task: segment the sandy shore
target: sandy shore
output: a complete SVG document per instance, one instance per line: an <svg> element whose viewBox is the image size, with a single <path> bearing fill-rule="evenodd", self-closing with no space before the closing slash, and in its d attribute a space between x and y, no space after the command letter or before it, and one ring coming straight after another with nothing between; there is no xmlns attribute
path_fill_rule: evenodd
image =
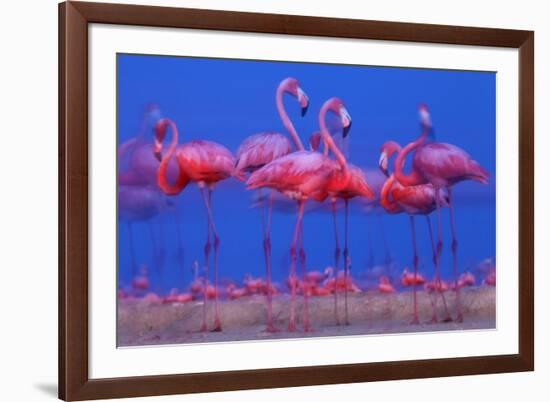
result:
<svg viewBox="0 0 550 402"><path fill-rule="evenodd" d="M274 297L273 301L274 323L280 331L275 333L265 333L266 307L265 298L261 296L253 296L234 301L221 301L220 308L223 331L201 333L202 302L196 301L183 304L155 304L141 300L119 300L118 309L118 346L150 345L288 338L348 335L418 332L495 328L495 287L476 287L463 289L461 293L464 307L464 323L455 322L431 324L427 323L431 316L431 295L423 291L418 292L418 305L421 324L417 325L410 325L412 309L412 292L402 292L394 294L380 294L374 291L365 292L349 295L349 315L351 326L335 325L333 297L308 297L309 309L312 331L305 334L302 329L302 314L303 300L302 296L297 296L297 331L292 333L287 331L290 298L287 294ZM454 292L446 292L445 296L454 316ZM213 302L208 301L208 325L212 325ZM344 310L343 295L339 297L339 312L342 319ZM443 305L438 298L438 317L443 318Z"/></svg>

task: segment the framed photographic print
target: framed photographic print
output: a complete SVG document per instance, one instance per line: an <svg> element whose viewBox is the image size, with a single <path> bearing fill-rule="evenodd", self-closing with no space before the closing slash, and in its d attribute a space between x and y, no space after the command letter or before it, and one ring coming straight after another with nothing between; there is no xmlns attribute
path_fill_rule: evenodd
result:
<svg viewBox="0 0 550 402"><path fill-rule="evenodd" d="M59 7L59 123L59 398L75 400L295 386L534 370L533 266L533 188L534 32L525 31L111 4L65 2Z"/></svg>

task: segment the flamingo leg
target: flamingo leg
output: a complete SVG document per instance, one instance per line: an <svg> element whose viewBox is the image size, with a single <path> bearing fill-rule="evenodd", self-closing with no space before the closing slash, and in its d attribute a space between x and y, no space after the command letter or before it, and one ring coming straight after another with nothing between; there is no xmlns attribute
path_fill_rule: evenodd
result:
<svg viewBox="0 0 550 402"><path fill-rule="evenodd" d="M209 258L211 247L210 239L211 235L211 226L208 218L207 225L207 237L206 242L204 248L204 273L203 296L202 323L200 330L202 333L207 331L206 319L207 311L207 292L209 272ZM199 186L202 198L208 211L208 203L204 189L204 186Z"/></svg>
<svg viewBox="0 0 550 402"><path fill-rule="evenodd" d="M263 241L266 269L266 278L267 290L266 295L268 308L267 309L267 325L266 332L275 332L276 329L273 325L272 300L272 289L271 266L271 243L270 239L271 221L273 198L273 194L270 190L267 211L267 223L264 227L263 210L262 206L262 221L264 241Z"/></svg>
<svg viewBox="0 0 550 402"><path fill-rule="evenodd" d="M291 296L290 309L290 316L289 321L288 328L291 332L295 331L296 325L295 309L296 289L296 256L297 258L296 248L304 210L304 206L305 204L303 200L299 200L298 203L297 219L292 240L290 251L290 256L291 260L290 269Z"/></svg>
<svg viewBox="0 0 550 402"><path fill-rule="evenodd" d="M159 237L158 258L158 262L161 272L165 271L164 270L165 263L166 259L165 241L163 220L159 218Z"/></svg>
<svg viewBox="0 0 550 402"><path fill-rule="evenodd" d="M439 268L440 266L442 247L442 230L440 212L441 207L440 205L440 201L439 197L435 196L436 204L436 211L437 221L438 239L436 247L436 264ZM445 318L445 321L453 321L451 320L450 316Z"/></svg>
<svg viewBox="0 0 550 402"><path fill-rule="evenodd" d="M334 260L335 258L334 275L334 289L333 287L334 295L334 313L336 325L340 325L338 310L337 292L338 290L337 285L337 281L339 269L340 247L338 232L337 220L336 203L336 198L333 198L331 203L332 207L333 221L334 225L335 245Z"/></svg>
<svg viewBox="0 0 550 402"><path fill-rule="evenodd" d="M418 264L417 245L416 238L415 221L413 215L409 215L410 219L412 237L413 253L413 266L414 270L413 293L413 318L410 324L419 324L418 312L417 305L417 286Z"/></svg>
<svg viewBox="0 0 550 402"><path fill-rule="evenodd" d="M457 322L463 322L463 316L460 289L458 285L458 267L457 252L458 242L456 236L455 216L454 212L454 208L452 200L451 190L451 186L447 187L449 202L450 220L451 226L452 242L451 246L453 257L453 269L454 281L456 296Z"/></svg>
<svg viewBox="0 0 550 402"><path fill-rule="evenodd" d="M388 268L391 264L393 259L391 253L389 246L387 241L386 234L381 214L376 214L377 220L378 220L378 224L384 247L385 257L385 264Z"/></svg>
<svg viewBox="0 0 550 402"><path fill-rule="evenodd" d="M306 268L305 263L306 257L305 252L303 246L303 219L300 223L299 246L299 259L300 267L302 278L303 288L304 308L303 310L304 332L309 332L310 330L309 316L308 301L308 291L309 291L306 287Z"/></svg>
<svg viewBox="0 0 550 402"><path fill-rule="evenodd" d="M219 274L219 237L213 220L212 207L211 209L212 201L212 189L213 188L209 187L208 192L208 205L207 209L209 221L211 228L213 236L214 254L214 287L215 291L214 298L214 328L211 330L214 332L221 332L221 322L219 312L219 294L218 290Z"/></svg>
<svg viewBox="0 0 550 402"><path fill-rule="evenodd" d="M445 317L442 321L447 322L453 321L452 320L449 313L445 296L442 288L439 261L437 257L436 247L434 241L431 222L429 215L425 215L427 223L430 240L430 242L432 249L432 257L434 265L434 280L437 287L436 291L440 294L444 307L445 313ZM431 323L437 323L436 309L436 305L435 303Z"/></svg>
<svg viewBox="0 0 550 402"><path fill-rule="evenodd" d="M131 222L127 223L129 237L129 241L131 257L131 272L132 280L134 279L137 273L137 270L136 259L134 242L133 233L133 227Z"/></svg>
<svg viewBox="0 0 550 402"><path fill-rule="evenodd" d="M344 204L345 202L345 235L343 255L344 261L344 284L345 282L344 293L345 314L344 323L346 325L350 325L349 319L348 304L348 289L349 267L349 261L348 238L348 220L349 200L345 198Z"/></svg>
<svg viewBox="0 0 550 402"><path fill-rule="evenodd" d="M177 254L178 262L180 267L182 278L182 289L184 288L185 280L185 274L184 253L183 242L182 238L181 229L181 218L176 207L174 215L176 223L177 243Z"/></svg>
<svg viewBox="0 0 550 402"><path fill-rule="evenodd" d="M160 261L161 258L159 254L159 250L156 237L154 230L153 225L150 220L147 224L149 228L150 238L151 236L151 242L153 246L153 256L155 268L157 272L159 280L159 292L161 295L164 289L164 284L162 268Z"/></svg>

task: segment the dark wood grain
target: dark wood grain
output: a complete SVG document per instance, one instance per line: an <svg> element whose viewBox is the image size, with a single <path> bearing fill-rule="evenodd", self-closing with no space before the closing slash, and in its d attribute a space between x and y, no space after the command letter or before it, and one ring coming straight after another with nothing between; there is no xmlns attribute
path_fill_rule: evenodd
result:
<svg viewBox="0 0 550 402"><path fill-rule="evenodd" d="M76 400L282 387L509 372L534 370L534 364L534 161L534 33L527 31L340 19L127 5L68 2L59 5L59 398L66 400ZM284 34L348 38L519 48L519 229L519 354L510 355L288 368L89 380L88 371L88 100L88 23L99 23Z"/></svg>
<svg viewBox="0 0 550 402"><path fill-rule="evenodd" d="M519 185L519 307L519 354L530 369L534 370L534 33L531 33L519 49Z"/></svg>
<svg viewBox="0 0 550 402"><path fill-rule="evenodd" d="M88 190L88 120L87 21L70 3L60 4L60 25L62 43L60 43L60 86L59 179L59 234L60 238L59 271L60 280L59 287L59 335L60 339L59 352L59 394L68 400L76 398L88 381Z"/></svg>

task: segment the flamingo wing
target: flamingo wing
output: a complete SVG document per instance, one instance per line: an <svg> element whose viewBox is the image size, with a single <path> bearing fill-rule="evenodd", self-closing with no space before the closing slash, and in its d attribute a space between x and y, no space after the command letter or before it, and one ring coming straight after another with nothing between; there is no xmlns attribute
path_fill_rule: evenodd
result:
<svg viewBox="0 0 550 402"><path fill-rule="evenodd" d="M396 184L392 189L391 193L393 198L403 210L410 214L424 214L432 212L436 207L436 192L434 187L430 184L411 186L406 187L399 184Z"/></svg>
<svg viewBox="0 0 550 402"><path fill-rule="evenodd" d="M367 182L365 172L360 168L352 164L348 163L348 167L350 174L350 178L349 182L347 186L343 192L347 194L350 198L356 196L365 197L371 200L375 198L375 194Z"/></svg>
<svg viewBox="0 0 550 402"><path fill-rule="evenodd" d="M278 158L290 153L292 150L292 146L289 140L282 134L274 132L262 132L248 137L242 142L237 151L236 156L236 160L235 170L239 175L243 172L250 172L255 170Z"/></svg>
<svg viewBox="0 0 550 402"><path fill-rule="evenodd" d="M307 151L298 151L279 158L273 161L251 174L246 184L248 189L252 189L262 187L270 187L286 194L292 198L301 199L322 191L329 178L332 171L330 159L317 152Z"/></svg>
<svg viewBox="0 0 550 402"><path fill-rule="evenodd" d="M177 160L182 169L189 177L193 181L212 183L225 179L232 175L233 168L235 164L235 159L229 150L222 145L214 142L203 140L194 140L180 146L177 151Z"/></svg>
<svg viewBox="0 0 550 402"><path fill-rule="evenodd" d="M451 144L443 143L429 143L419 148L415 153L413 161L416 170L421 171L427 180L436 185L442 187L454 184L461 181L471 179L482 183L487 184L489 177L489 173L484 169L463 150L460 148Z"/></svg>

